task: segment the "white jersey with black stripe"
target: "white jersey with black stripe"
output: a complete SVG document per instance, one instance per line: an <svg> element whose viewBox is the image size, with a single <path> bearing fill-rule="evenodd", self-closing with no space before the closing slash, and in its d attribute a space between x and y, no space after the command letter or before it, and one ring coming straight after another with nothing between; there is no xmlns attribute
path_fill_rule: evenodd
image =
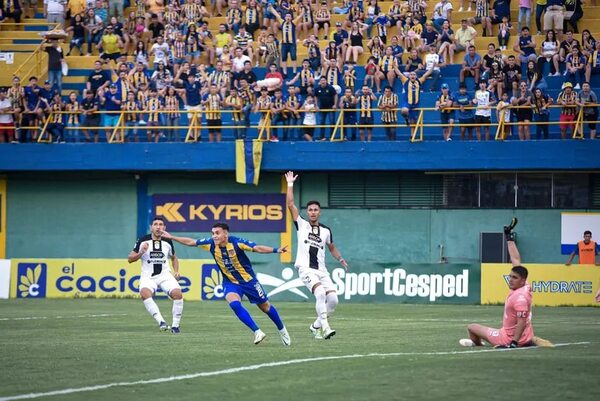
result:
<svg viewBox="0 0 600 401"><path fill-rule="evenodd" d="M295 262L295 267L299 269L302 268L310 268L328 272L325 264L325 246L333 242L331 229L322 224L312 225L301 217L299 215L297 219L294 223L297 231L297 254Z"/></svg>
<svg viewBox="0 0 600 401"><path fill-rule="evenodd" d="M170 257L175 254L175 250L172 241L163 239L157 240L153 240L151 235L149 234L138 239L133 250L138 253L143 243L148 243L148 249L141 257L142 268L141 277L151 277L156 276L164 272L170 271Z"/></svg>

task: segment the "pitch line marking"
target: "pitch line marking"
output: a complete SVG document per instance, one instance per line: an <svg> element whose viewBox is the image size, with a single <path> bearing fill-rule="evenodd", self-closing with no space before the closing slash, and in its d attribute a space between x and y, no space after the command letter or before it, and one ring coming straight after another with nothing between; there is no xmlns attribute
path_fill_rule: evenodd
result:
<svg viewBox="0 0 600 401"><path fill-rule="evenodd" d="M53 316L49 317L45 316L34 317L36 316L28 317L1 318L0 317L0 321L13 321L32 320L36 320L59 319L68 319L87 318L110 317L123 316L127 316L127 314L82 314L84 315L62 316Z"/></svg>
<svg viewBox="0 0 600 401"><path fill-rule="evenodd" d="M199 378L200 377L209 377L262 369L266 368L284 366L312 362L336 360L379 357L383 358L387 357L408 356L441 356L450 355L473 354L493 352L504 352L525 351L539 348L541 347L525 347L527 348L499 349L490 348L461 351L416 352L379 353L357 354L297 359L285 361L270 362L233 368L224 369L210 372L200 372L189 374L165 377L153 379L127 382L117 382L100 385L64 389L45 392L22 394L12 396L0 397L0 401L8 401L39 398L43 397L108 389L108 388L161 383ZM592 342L573 342L567 343L555 344L555 347L560 347L580 345L588 345Z"/></svg>

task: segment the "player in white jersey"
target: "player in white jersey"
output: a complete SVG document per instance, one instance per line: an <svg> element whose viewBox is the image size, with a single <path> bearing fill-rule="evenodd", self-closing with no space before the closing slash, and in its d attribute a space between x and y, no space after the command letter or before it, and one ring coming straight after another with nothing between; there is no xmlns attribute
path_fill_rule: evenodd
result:
<svg viewBox="0 0 600 401"><path fill-rule="evenodd" d="M299 276L310 291L314 294L316 301L317 320L309 327L315 338L330 339L336 332L329 326L328 317L334 310L338 303L338 299L335 286L332 281L325 264L325 245L331 253L347 271L348 266L333 242L331 230L327 227L319 223L320 213L320 205L318 201L308 201L307 206L308 221L301 217L294 201L293 185L298 176L290 171L285 174L287 182L287 189L286 202L297 230L297 253L295 266L298 270Z"/></svg>
<svg viewBox="0 0 600 401"><path fill-rule="evenodd" d="M179 279L179 264L172 241L168 239L161 239L162 233L166 228L165 220L161 217L154 217L150 227L151 233L138 239L133 249L128 256L128 262L132 263L141 259L142 269L139 284L139 291L145 307L150 314L157 322L161 331L170 331L174 334L181 333L179 328L183 307L183 299L182 292L177 280ZM158 287L173 300L172 314L173 319L171 328L167 325L153 297ZM173 274L171 270L169 260L171 259L173 266Z"/></svg>

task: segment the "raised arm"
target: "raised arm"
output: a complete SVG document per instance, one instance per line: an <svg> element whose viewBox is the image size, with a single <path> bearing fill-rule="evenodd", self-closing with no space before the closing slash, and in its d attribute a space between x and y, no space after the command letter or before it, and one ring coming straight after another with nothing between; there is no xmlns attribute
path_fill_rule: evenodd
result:
<svg viewBox="0 0 600 401"><path fill-rule="evenodd" d="M163 231L161 236L165 239L170 239L177 242L187 246L196 246L196 240L192 238L186 237L182 237L174 236L171 234L165 231Z"/></svg>
<svg viewBox="0 0 600 401"><path fill-rule="evenodd" d="M289 210L292 215L293 222L297 220L299 216L299 212L294 202L294 193L293 189L294 183L298 176L294 175L293 171L288 171L285 176L287 183L286 203Z"/></svg>

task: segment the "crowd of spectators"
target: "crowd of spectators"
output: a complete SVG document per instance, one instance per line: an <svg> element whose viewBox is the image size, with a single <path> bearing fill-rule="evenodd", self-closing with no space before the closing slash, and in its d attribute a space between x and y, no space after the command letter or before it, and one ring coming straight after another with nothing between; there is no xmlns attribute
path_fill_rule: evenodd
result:
<svg viewBox="0 0 600 401"><path fill-rule="evenodd" d="M582 106L593 138L597 117L596 96L590 86L591 75L600 73L599 44L587 28L582 31L580 41L574 37L583 13L581 0L520 0L516 37L509 56L505 53L514 30L510 12L510 0L467 0L467 16L456 22L450 0L439 0L428 17L426 0L391 1L381 8L377 0L346 0L341 4L308 0L214 0L209 3L202 0L130 0L45 0L43 11L49 23L61 25L69 35L66 54L58 40L47 40L48 79L41 87L33 76L26 87L15 77L12 87L0 92L0 141L26 142L36 140L43 123L54 141L108 141L119 121L124 124L126 141L179 141L194 121L192 140L201 140L206 129L209 141L220 141L223 129L231 129L235 138L251 136L251 114L270 119L272 140L326 140L331 135L339 110L343 110L346 139L372 140L373 125L383 125L387 139L396 140L400 116L409 127L416 122L424 88L438 94L436 104L444 127L443 139L451 139L453 125L460 125L461 137L489 138L492 109L497 108L498 120L523 123L548 121L548 105L562 104L560 131L563 138L571 131L578 108ZM69 55L97 57L81 97L74 92L62 95L62 73ZM0 0L1 20L11 18L16 21L28 13L19 0ZM458 85L444 81L444 68L462 58ZM490 42L484 57L477 50L478 24L483 37L493 37L492 28L496 25L498 44ZM562 77L562 91L555 100L549 97L547 77ZM538 44L529 27L533 13L539 36L544 31L544 40ZM530 139L529 124L515 128L520 139ZM537 125L537 138L548 138L548 125ZM218 30L210 30L209 19L221 16ZM343 18L332 24L332 14L343 14ZM358 80L357 69L364 69L364 80ZM474 86L466 87L472 77Z"/></svg>

